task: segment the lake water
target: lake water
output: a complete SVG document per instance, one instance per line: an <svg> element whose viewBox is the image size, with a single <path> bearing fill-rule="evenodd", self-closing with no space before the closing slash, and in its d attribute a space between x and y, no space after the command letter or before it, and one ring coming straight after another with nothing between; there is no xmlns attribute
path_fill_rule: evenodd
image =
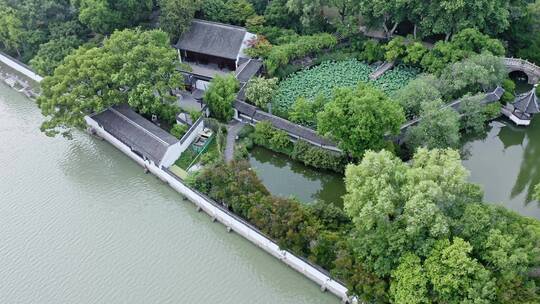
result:
<svg viewBox="0 0 540 304"><path fill-rule="evenodd" d="M178 194L151 175L144 174L142 169L126 156L107 143L80 133L71 141L60 138L46 138L38 129L42 118L36 106L23 96L0 84L0 276L0 303L101 303L105 304L126 303L288 303L340 303L333 295L321 293L316 285L234 233L227 233L224 226L212 222L206 214L197 212L191 203L182 200Z"/></svg>

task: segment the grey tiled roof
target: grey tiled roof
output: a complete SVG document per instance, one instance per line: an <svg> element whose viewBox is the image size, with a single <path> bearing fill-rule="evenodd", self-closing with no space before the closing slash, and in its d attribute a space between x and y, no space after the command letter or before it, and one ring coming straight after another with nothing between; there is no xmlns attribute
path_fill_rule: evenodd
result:
<svg viewBox="0 0 540 304"><path fill-rule="evenodd" d="M234 60L236 60L241 48L246 32L245 28L224 24L194 19L189 30L180 38L176 45L178 49Z"/></svg>
<svg viewBox="0 0 540 304"><path fill-rule="evenodd" d="M276 128L285 131L290 134L301 139L306 140L319 145L325 146L336 147L335 143L328 139L320 136L313 130L309 128L298 125L280 117L275 116L261 110L254 106L238 100L234 104L235 109L241 113L257 121L268 121Z"/></svg>
<svg viewBox="0 0 540 304"><path fill-rule="evenodd" d="M154 161L154 163L159 164L170 145L178 143L177 139L162 129L135 112L128 105L120 105L109 108L101 113L92 115L91 118L93 119L109 133L122 142L127 145L133 150Z"/></svg>
<svg viewBox="0 0 540 304"><path fill-rule="evenodd" d="M497 87L494 91L487 93L484 99L484 102L487 103L495 102L500 100L505 91L501 86L497 86Z"/></svg>
<svg viewBox="0 0 540 304"><path fill-rule="evenodd" d="M236 77L239 81L243 83L247 82L254 76L259 72L262 67L263 63L261 60L255 59L250 59L250 60L243 64L237 69L236 73Z"/></svg>
<svg viewBox="0 0 540 304"><path fill-rule="evenodd" d="M533 88L533 89L526 93L517 96L513 104L515 108L519 109L520 111L525 113L532 114L540 113L540 108L539 104L538 99L535 92L536 91L536 87Z"/></svg>

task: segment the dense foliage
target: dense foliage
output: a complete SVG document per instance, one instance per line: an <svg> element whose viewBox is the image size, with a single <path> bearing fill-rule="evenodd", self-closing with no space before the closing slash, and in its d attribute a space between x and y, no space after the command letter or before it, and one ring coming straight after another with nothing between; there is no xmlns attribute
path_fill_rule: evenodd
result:
<svg viewBox="0 0 540 304"><path fill-rule="evenodd" d="M293 104L301 97L305 98L311 101L318 96L322 96L329 99L337 88L350 87L355 87L359 82L366 83L370 82L375 86L387 93L391 93L403 87L411 80L417 76L418 71L407 67L399 66L386 73L380 78L375 81L369 81L369 75L375 70L367 65L354 59L349 60L334 62L325 62L310 69L298 72L280 82L278 90L273 99L273 104L277 113L286 116Z"/></svg>
<svg viewBox="0 0 540 304"><path fill-rule="evenodd" d="M293 41L283 44L273 46L267 54L262 54L267 72L271 75L280 67L286 65L295 59L304 57L308 55L317 53L324 49L334 47L337 43L336 37L330 34L323 33L321 34L306 36L300 36Z"/></svg>
<svg viewBox="0 0 540 304"><path fill-rule="evenodd" d="M246 89L246 96L249 102L261 108L265 109L271 101L274 95L277 88L278 80L277 78L271 78L267 79L262 77L253 77L248 83Z"/></svg>
<svg viewBox="0 0 540 304"><path fill-rule="evenodd" d="M341 154L322 149L300 140L293 142L289 138L288 134L283 131L275 129L269 122L260 122L255 127L253 132L250 136L254 143L267 148L271 150L285 154L293 159L301 162L306 165L316 168L334 171L339 173L343 173L348 162L347 156Z"/></svg>
<svg viewBox="0 0 540 304"><path fill-rule="evenodd" d="M199 4L197 1L189 0L159 0L159 4L161 11L159 18L160 28L168 33L173 43L177 41L183 33L187 31L197 9Z"/></svg>
<svg viewBox="0 0 540 304"><path fill-rule="evenodd" d="M361 158L365 151L369 149L379 150L389 146L385 136L398 134L401 125L405 120L404 114L399 104L391 100L381 91L368 85L360 84L355 89L345 88L336 90L332 100L326 104L323 111L318 114L317 119L318 132L324 136L334 139L338 144L340 148L356 158Z"/></svg>
<svg viewBox="0 0 540 304"><path fill-rule="evenodd" d="M171 129L170 132L173 136L179 139L181 139L183 136L188 130L188 126L185 124L181 124L175 123Z"/></svg>
<svg viewBox="0 0 540 304"><path fill-rule="evenodd" d="M174 102L174 97L170 95L171 90L182 87L182 79L177 70L176 52L170 48L168 35L161 31L124 30L115 32L104 43L102 47L83 47L70 54L54 72L52 76L46 78L42 83L42 95L38 100L38 104L43 114L47 119L42 125L42 130L48 135L55 135L59 133L69 136L71 127L85 128L84 116L104 109L112 105L126 102L133 108L144 114L160 114L164 105Z"/></svg>
<svg viewBox="0 0 540 304"><path fill-rule="evenodd" d="M223 76L216 76L211 82L204 94L203 99L209 107L210 113L212 116L223 122L227 122L231 120L234 113L233 106L239 86L238 80L231 74Z"/></svg>
<svg viewBox="0 0 540 304"><path fill-rule="evenodd" d="M370 273L387 282L385 290L369 290L368 295L360 284L355 285L354 278L347 283L366 300L382 299L386 302L403 303L532 303L540 300L536 281L528 276L529 269L539 265L540 225L536 220L522 217L497 206L482 204L482 192L479 187L468 182L468 173L461 164L458 151L448 150L429 150L420 149L410 164L406 164L388 152L368 152L360 164L349 166L346 173L347 194L344 198L346 211L355 225L354 238L354 256Z"/></svg>

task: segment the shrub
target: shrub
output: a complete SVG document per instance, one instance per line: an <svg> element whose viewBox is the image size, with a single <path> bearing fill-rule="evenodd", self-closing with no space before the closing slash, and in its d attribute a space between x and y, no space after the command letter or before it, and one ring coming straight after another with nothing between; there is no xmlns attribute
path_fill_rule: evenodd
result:
<svg viewBox="0 0 540 304"><path fill-rule="evenodd" d="M325 150L314 146L304 141L298 140L300 141L295 142L293 150L290 155L291 158L301 162L309 166L322 169L334 171L339 173L343 173L348 162L346 157L341 154Z"/></svg>
<svg viewBox="0 0 540 304"><path fill-rule="evenodd" d="M384 50L386 51L385 56L384 55L386 61L391 62L400 59L404 56L405 56L407 49L405 45L405 41L403 37L398 36L398 37L392 39L388 44L384 46Z"/></svg>
<svg viewBox="0 0 540 304"><path fill-rule="evenodd" d="M343 155L316 147L304 141L299 140L294 143L292 143L287 133L281 130L277 130L268 122L260 122L255 126L254 131L250 136L254 143L258 145L289 156L293 159L312 167L334 171L340 173L344 172L345 167L349 160Z"/></svg>
<svg viewBox="0 0 540 304"><path fill-rule="evenodd" d="M326 48L334 47L337 43L336 37L330 34L323 33L310 36L300 36L293 41L285 44L274 46L271 51L267 56L264 61L267 71L271 76L280 67L288 64L292 60L316 53Z"/></svg>
<svg viewBox="0 0 540 304"><path fill-rule="evenodd" d="M501 103L506 104L510 102L513 102L515 98L514 91L515 93L516 86L515 82L508 78L503 81L502 86L505 91L502 97L501 98Z"/></svg>
<svg viewBox="0 0 540 304"><path fill-rule="evenodd" d="M176 123L177 124L174 124L170 131L171 135L172 135L177 138L180 139L183 137L188 130L188 126L184 124L180 124Z"/></svg>
<svg viewBox="0 0 540 304"><path fill-rule="evenodd" d="M359 56L360 61L366 61L370 63L383 60L384 59L385 53L383 48L378 41L372 39L367 41L364 44L363 50Z"/></svg>

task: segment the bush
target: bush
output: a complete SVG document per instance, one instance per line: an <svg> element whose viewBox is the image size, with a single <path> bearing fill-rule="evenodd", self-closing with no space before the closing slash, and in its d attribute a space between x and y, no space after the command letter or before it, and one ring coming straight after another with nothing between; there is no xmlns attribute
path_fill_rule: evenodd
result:
<svg viewBox="0 0 540 304"><path fill-rule="evenodd" d="M309 166L322 169L334 171L339 173L343 173L348 162L346 157L340 154L318 148L304 141L298 140L300 141L295 142L293 150L290 155L291 158L301 162Z"/></svg>
<svg viewBox="0 0 540 304"><path fill-rule="evenodd" d="M337 38L331 34L323 33L310 36L300 36L292 42L275 46L271 50L265 59L264 63L268 73L271 75L280 67L288 64L291 60L304 57L305 56L316 53L326 48L333 48L337 43Z"/></svg>
<svg viewBox="0 0 540 304"><path fill-rule="evenodd" d="M265 147L280 153L289 154L292 148L292 142L291 142L288 134L282 130L278 130L273 127L270 122L259 122L255 127L255 129L252 135L252 138L255 144Z"/></svg>
<svg viewBox="0 0 540 304"><path fill-rule="evenodd" d="M378 41L372 39L367 41L364 44L363 50L359 56L359 60L364 61L371 63L384 60L385 52L383 48Z"/></svg>
<svg viewBox="0 0 540 304"><path fill-rule="evenodd" d="M188 130L188 126L184 124L180 124L176 123L177 124L174 124L170 131L171 135L172 135L177 138L180 139L183 137Z"/></svg>
<svg viewBox="0 0 540 304"><path fill-rule="evenodd" d="M334 171L340 173L344 172L345 167L349 160L343 155L322 149L300 140L292 143L287 133L281 130L277 130L268 122L260 122L255 127L254 131L251 135L253 142L258 145L283 154L287 155L293 159L301 162L306 165L321 169Z"/></svg>
<svg viewBox="0 0 540 304"><path fill-rule="evenodd" d="M516 85L514 81L508 78L503 81L502 86L505 91L502 97L501 98L501 102L504 104L510 103L514 101L515 97L514 92L515 94Z"/></svg>

